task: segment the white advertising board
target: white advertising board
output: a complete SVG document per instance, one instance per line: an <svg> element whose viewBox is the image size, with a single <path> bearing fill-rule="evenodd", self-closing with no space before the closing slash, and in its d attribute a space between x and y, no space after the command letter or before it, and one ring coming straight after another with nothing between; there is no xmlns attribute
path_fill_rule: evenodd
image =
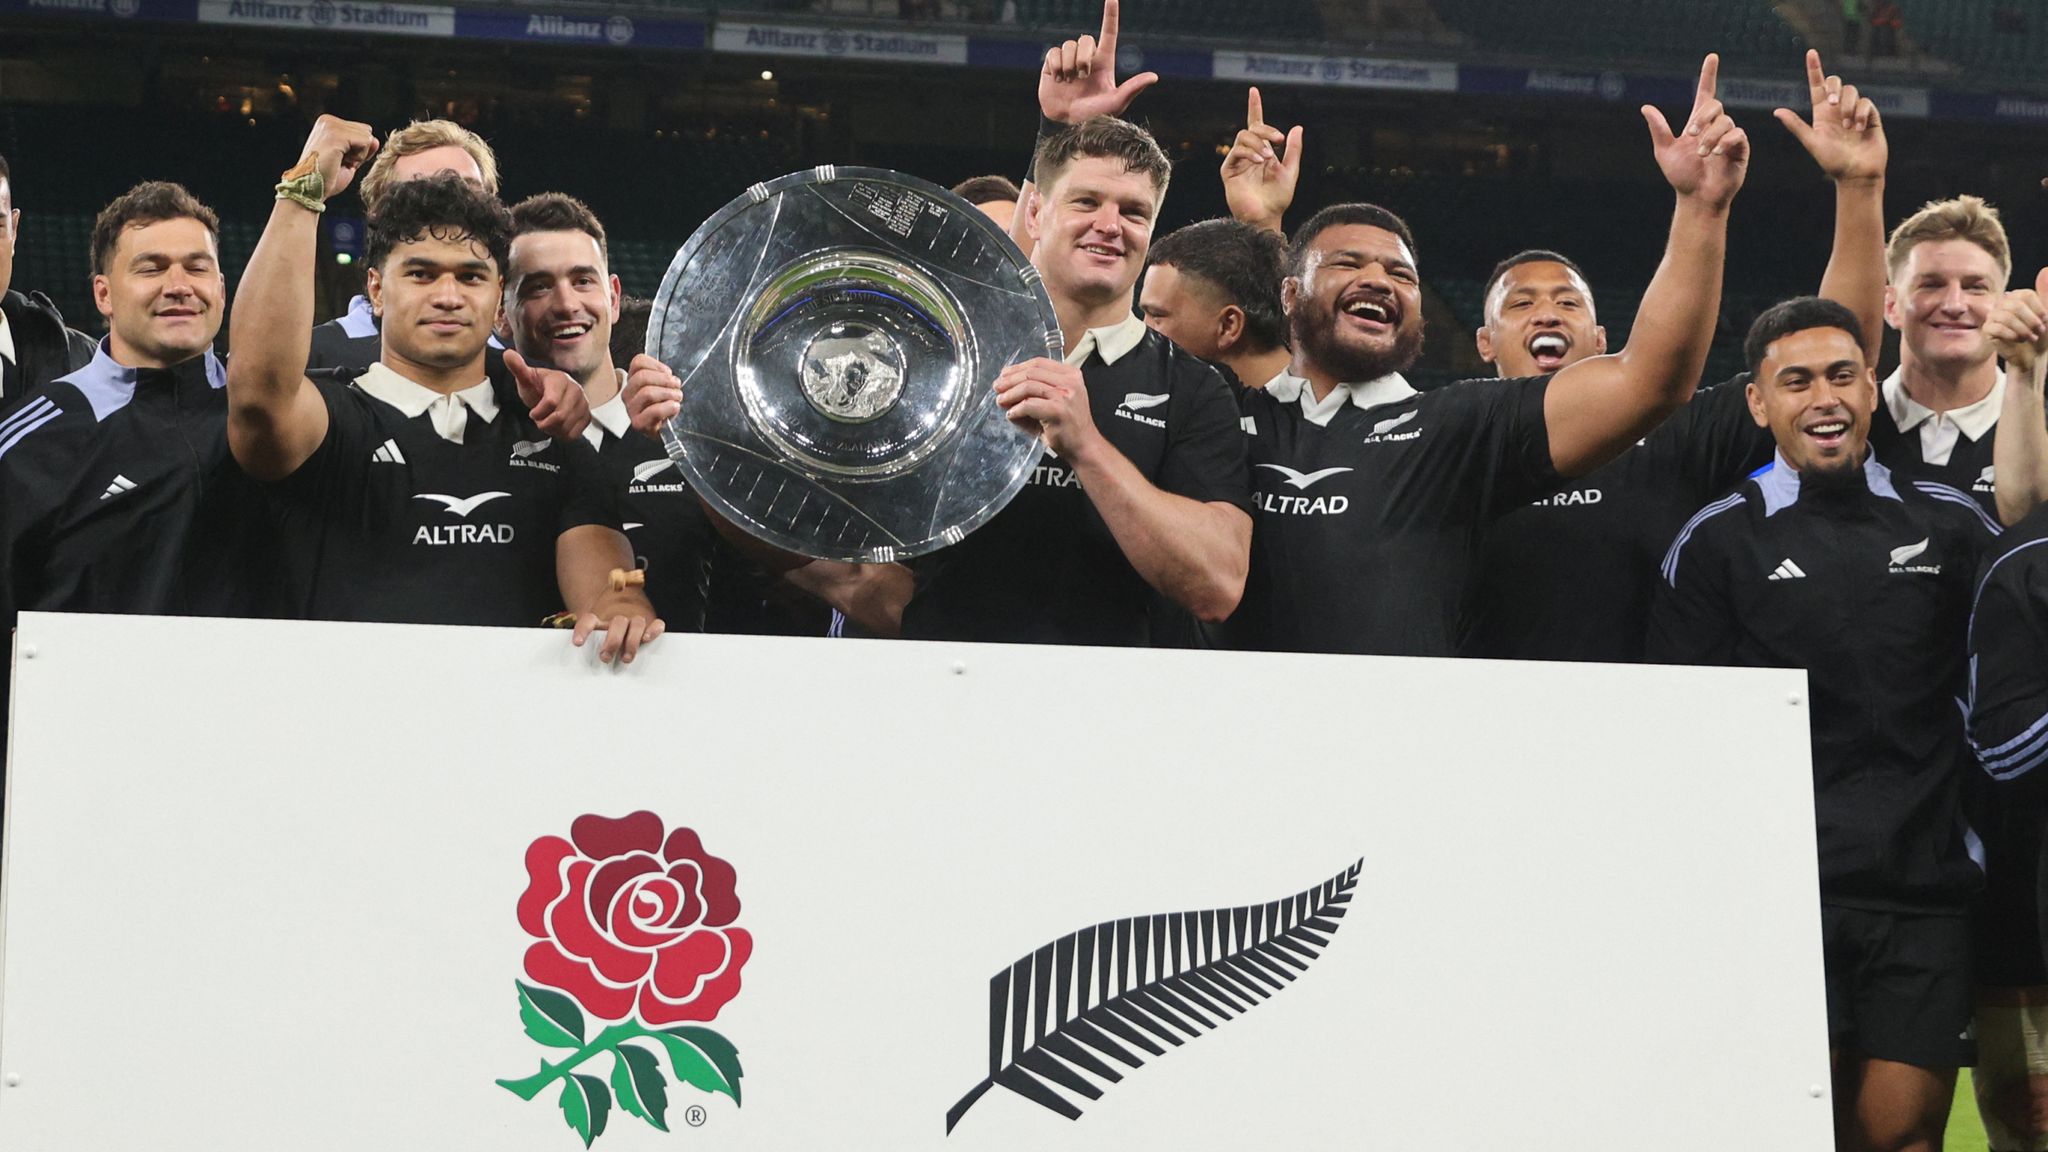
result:
<svg viewBox="0 0 2048 1152"><path fill-rule="evenodd" d="M0 914L0 1147L12 1152L427 1149L632 1150L1088 1150L1630 1148L1821 1152L1831 1144L1803 674L672 635L627 670L603 668L558 632L26 615L18 632Z"/></svg>

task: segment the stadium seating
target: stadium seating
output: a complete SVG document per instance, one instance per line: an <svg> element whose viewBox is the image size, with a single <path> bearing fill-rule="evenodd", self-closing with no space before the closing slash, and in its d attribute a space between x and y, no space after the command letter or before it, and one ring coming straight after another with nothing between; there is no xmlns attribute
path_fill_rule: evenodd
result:
<svg viewBox="0 0 2048 1152"><path fill-rule="evenodd" d="M2048 10L2037 4L2021 4L2011 0L1901 0L1905 38L1921 51L1948 61L1966 73L1995 82L2023 82L2036 84L2044 64L2048 64Z"/></svg>
<svg viewBox="0 0 2048 1152"><path fill-rule="evenodd" d="M1688 3L1665 0L1575 0L1571 5L1538 5L1519 0L1434 0L1435 8L1447 26L1465 34L1479 47L1517 56L1541 55L1577 64L1656 63L1697 59L1714 50L1731 62L1758 62L1780 65L1787 59L1796 60L1807 45L1777 14L1769 0L1717 0ZM1931 4L1949 5L1954 0L1926 0Z"/></svg>

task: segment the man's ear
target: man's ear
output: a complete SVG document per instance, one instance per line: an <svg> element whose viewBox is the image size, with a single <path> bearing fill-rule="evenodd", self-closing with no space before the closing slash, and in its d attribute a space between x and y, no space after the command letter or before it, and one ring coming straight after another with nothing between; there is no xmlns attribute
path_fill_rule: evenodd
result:
<svg viewBox="0 0 2048 1152"><path fill-rule="evenodd" d="M1246 329L1246 314L1242 308L1234 304L1225 306L1218 315L1216 322L1217 341L1216 346L1219 352L1227 353L1243 340Z"/></svg>
<svg viewBox="0 0 2048 1152"><path fill-rule="evenodd" d="M1765 410L1761 391L1756 381L1753 379L1745 385L1745 394L1749 410L1756 425L1762 428L1769 429L1769 421Z"/></svg>
<svg viewBox="0 0 2048 1152"><path fill-rule="evenodd" d="M1474 338L1476 350L1482 361L1491 364L1495 363L1494 351L1489 328L1484 325L1475 330Z"/></svg>
<svg viewBox="0 0 2048 1152"><path fill-rule="evenodd" d="M609 305L610 309L609 322L616 323L619 317L622 298L622 283L618 275L614 274L609 276Z"/></svg>
<svg viewBox="0 0 2048 1152"><path fill-rule="evenodd" d="M1042 225L1041 215L1043 204L1043 199L1035 185L1031 189L1027 189L1024 218L1026 234L1035 244L1039 238Z"/></svg>
<svg viewBox="0 0 2048 1152"><path fill-rule="evenodd" d="M1887 326L1894 330L1900 330L1902 325L1898 312L1898 308L1896 291L1891 285L1887 285L1884 294L1883 316Z"/></svg>
<svg viewBox="0 0 2048 1152"><path fill-rule="evenodd" d="M365 285L365 295L370 304L373 316L381 322L382 316L381 293L382 286L380 271L374 267L367 270Z"/></svg>
<svg viewBox="0 0 2048 1152"><path fill-rule="evenodd" d="M1605 355L1608 350L1608 338L1604 326L1596 326L1595 332L1594 349L1594 355Z"/></svg>
<svg viewBox="0 0 2048 1152"><path fill-rule="evenodd" d="M95 307L102 316L110 318L113 312L111 301L110 287L108 277L103 274L95 274L92 284Z"/></svg>
<svg viewBox="0 0 2048 1152"><path fill-rule="evenodd" d="M1298 278L1290 276L1283 279L1281 286L1281 301L1284 315L1292 317L1301 286Z"/></svg>

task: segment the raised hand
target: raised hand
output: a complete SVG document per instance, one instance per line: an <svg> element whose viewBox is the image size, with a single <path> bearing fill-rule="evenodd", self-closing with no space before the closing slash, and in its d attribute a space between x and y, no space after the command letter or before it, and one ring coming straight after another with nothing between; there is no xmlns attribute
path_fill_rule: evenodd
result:
<svg viewBox="0 0 2048 1152"><path fill-rule="evenodd" d="M588 402L581 387L573 378L558 370L531 365L516 351L507 350L504 354L505 363L512 374L521 402L529 408L529 415L541 432L555 439L572 440L581 435L591 418Z"/></svg>
<svg viewBox="0 0 2048 1152"><path fill-rule="evenodd" d="M1774 115L1796 138L1831 180L1841 182L1882 180L1887 168L1888 146L1877 106L1838 76L1825 75L1818 51L1807 51L1806 69L1812 108L1812 125L1787 108L1775 109Z"/></svg>
<svg viewBox="0 0 2048 1152"><path fill-rule="evenodd" d="M1983 331L2009 369L2024 374L2032 374L2048 351L2048 286L2048 267L2038 273L2033 289L2017 289L2007 292L1994 307L1984 324Z"/></svg>
<svg viewBox="0 0 2048 1152"><path fill-rule="evenodd" d="M1222 164L1221 174L1231 215L1239 221L1269 231L1283 234L1282 218L1295 197L1302 157L1303 128L1299 124L1284 134L1265 122L1260 91L1252 86L1248 96L1247 127L1238 132Z"/></svg>
<svg viewBox="0 0 2048 1152"><path fill-rule="evenodd" d="M1039 102L1043 117L1058 123L1073 125L1098 115L1121 116L1139 93L1159 80L1157 73L1147 71L1131 77L1119 85L1114 78L1120 13L1119 0L1105 0L1099 37L1084 36L1048 50L1039 82Z"/></svg>
<svg viewBox="0 0 2048 1152"><path fill-rule="evenodd" d="M1657 161L1668 182L1680 196L1718 210L1726 209L1743 183L1750 153L1746 135L1727 115L1716 95L1719 63L1717 54L1710 54L1704 59L1693 108L1682 132L1674 134L1661 111L1647 104L1640 108L1652 135Z"/></svg>
<svg viewBox="0 0 2048 1152"><path fill-rule="evenodd" d="M308 138L298 165L290 171L294 174L317 169L323 178L325 198L331 199L346 189L357 173L378 151L379 143L369 124L344 120L330 114L323 114L317 120Z"/></svg>

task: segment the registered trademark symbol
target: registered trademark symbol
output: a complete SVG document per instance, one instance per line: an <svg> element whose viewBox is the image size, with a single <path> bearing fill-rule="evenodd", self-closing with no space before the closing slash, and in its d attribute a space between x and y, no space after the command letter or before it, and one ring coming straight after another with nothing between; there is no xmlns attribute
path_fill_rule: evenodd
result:
<svg viewBox="0 0 2048 1152"><path fill-rule="evenodd" d="M703 1107L693 1105L686 1110L684 1118L687 1125L694 1128L703 1126L707 1119L707 1113Z"/></svg>

